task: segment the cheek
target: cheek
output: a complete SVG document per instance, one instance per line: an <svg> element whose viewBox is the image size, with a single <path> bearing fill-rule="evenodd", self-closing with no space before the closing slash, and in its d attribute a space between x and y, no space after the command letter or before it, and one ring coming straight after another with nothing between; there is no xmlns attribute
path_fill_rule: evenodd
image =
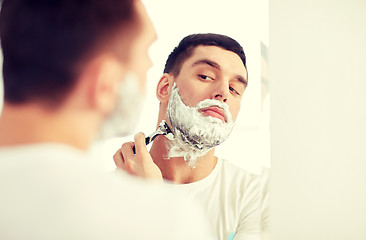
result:
<svg viewBox="0 0 366 240"><path fill-rule="evenodd" d="M233 121L236 121L237 118L239 113L240 107L240 103L234 103L230 105L229 110L230 108L230 112L232 115Z"/></svg>
<svg viewBox="0 0 366 240"><path fill-rule="evenodd" d="M179 93L181 97L183 102L188 106L194 107L196 105L200 102L207 99L211 99L212 98L209 89L205 89L204 87L196 85L198 84L196 83L187 81L183 81L180 79L176 79L176 84L179 90Z"/></svg>
<svg viewBox="0 0 366 240"><path fill-rule="evenodd" d="M197 105L200 102L206 99L210 99L210 97L207 97L199 91L195 91L195 90L190 89L188 90L183 92L183 94L180 94L183 102L188 106L193 107Z"/></svg>
<svg viewBox="0 0 366 240"><path fill-rule="evenodd" d="M181 99L185 105L189 106L193 106L196 104L194 99L197 95L195 91L189 86L188 81L184 81L179 78L180 79L176 79L175 83L179 91L178 91L181 98Z"/></svg>
<svg viewBox="0 0 366 240"><path fill-rule="evenodd" d="M130 66L130 71L134 73L138 78L141 89L145 89L146 86L147 74L148 71L152 65L149 56L144 52L140 52L137 52L132 59Z"/></svg>

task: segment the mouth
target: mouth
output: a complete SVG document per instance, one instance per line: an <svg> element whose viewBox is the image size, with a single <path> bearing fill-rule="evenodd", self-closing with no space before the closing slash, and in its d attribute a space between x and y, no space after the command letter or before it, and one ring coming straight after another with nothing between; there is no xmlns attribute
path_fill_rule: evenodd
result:
<svg viewBox="0 0 366 240"><path fill-rule="evenodd" d="M216 106L211 106L211 107L200 109L199 112L203 114L201 115L214 117L219 119L223 122L225 122L227 121L225 111L223 109Z"/></svg>

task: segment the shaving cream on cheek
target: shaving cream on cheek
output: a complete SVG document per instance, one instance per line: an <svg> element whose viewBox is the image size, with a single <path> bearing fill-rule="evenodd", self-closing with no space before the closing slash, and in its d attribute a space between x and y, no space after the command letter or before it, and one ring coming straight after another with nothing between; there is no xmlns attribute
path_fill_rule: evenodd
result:
<svg viewBox="0 0 366 240"><path fill-rule="evenodd" d="M179 94L178 89L174 83L168 105L167 113L169 120L172 125L172 130L175 136L174 140L170 142L168 157L183 157L187 161L189 166L194 167L198 158L206 154L209 150L225 141L230 134L234 124L227 104L214 99L207 99L200 102L195 107L190 107L184 104ZM223 122L217 118L209 116L204 116L198 111L206 107L216 106L224 110L227 122Z"/></svg>
<svg viewBox="0 0 366 240"><path fill-rule="evenodd" d="M103 123L100 130L99 135L99 139L105 139L107 138L125 136L133 131L140 116L139 112L143 105L144 100L144 96L140 93L139 81L138 76L134 73L130 72L126 74L125 78L116 91L118 92L119 98L118 102L113 112L109 116Z"/></svg>

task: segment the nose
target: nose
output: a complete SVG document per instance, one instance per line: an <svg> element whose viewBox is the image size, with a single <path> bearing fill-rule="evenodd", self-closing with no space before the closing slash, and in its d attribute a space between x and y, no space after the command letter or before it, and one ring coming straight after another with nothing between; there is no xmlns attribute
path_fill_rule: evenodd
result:
<svg viewBox="0 0 366 240"><path fill-rule="evenodd" d="M220 82L222 83L217 83L213 92L211 98L214 99L224 102L226 102L228 98L229 90L229 88L228 83L224 82Z"/></svg>
<svg viewBox="0 0 366 240"><path fill-rule="evenodd" d="M152 66L153 68L153 62L151 58L150 54L148 54L147 59L148 60L147 63L148 69L146 70L149 70Z"/></svg>

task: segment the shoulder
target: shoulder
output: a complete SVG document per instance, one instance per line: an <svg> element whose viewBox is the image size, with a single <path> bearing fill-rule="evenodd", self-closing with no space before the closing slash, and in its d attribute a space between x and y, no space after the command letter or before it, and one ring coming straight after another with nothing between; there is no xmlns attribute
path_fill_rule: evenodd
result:
<svg viewBox="0 0 366 240"><path fill-rule="evenodd" d="M244 187L247 189L252 189L260 186L259 185L261 180L261 176L257 174L248 171L233 164L227 160L225 159L219 159L220 162L221 160L221 165L219 171L222 178L225 178L230 181L231 185L239 185L240 187Z"/></svg>
<svg viewBox="0 0 366 240"><path fill-rule="evenodd" d="M219 166L218 182L220 186L221 195L222 193L230 197L231 207L237 210L234 210L241 213L239 215L246 216L248 212L258 211L261 197L260 190L261 192L261 179L259 175L250 172L235 165L224 159L220 159L221 162Z"/></svg>
<svg viewBox="0 0 366 240"><path fill-rule="evenodd" d="M257 174L250 172L235 165L226 160L221 160L222 162L221 170L222 174L227 181L227 186L230 190L231 197L234 198L234 202L239 215L237 231L237 235L242 235L253 234L258 235L262 230L262 226L263 218L262 214L263 208L263 182L264 180L262 174Z"/></svg>
<svg viewBox="0 0 366 240"><path fill-rule="evenodd" d="M198 207L159 184L150 183L127 175L114 175L103 172L89 165L87 157L71 149L58 147L47 150L47 146L39 146L19 152L18 149L0 151L0 156L7 157L1 163L0 187L4 192L5 197L0 198L1 212L0 221L6 225L0 231L0 235L5 234L26 237L37 237L37 239L62 239L77 239L180 239L207 239L209 229L204 227L205 222L203 215L198 211ZM21 232L14 230L22 228ZM43 228L52 224L50 228Z"/></svg>
<svg viewBox="0 0 366 240"><path fill-rule="evenodd" d="M224 159L220 159L221 162L219 172L220 178L224 179L231 188L236 188L237 194L242 195L252 195L253 198L259 198L267 203L268 203L269 193L269 182L270 168L263 168L260 174L255 173L251 172L239 167Z"/></svg>

